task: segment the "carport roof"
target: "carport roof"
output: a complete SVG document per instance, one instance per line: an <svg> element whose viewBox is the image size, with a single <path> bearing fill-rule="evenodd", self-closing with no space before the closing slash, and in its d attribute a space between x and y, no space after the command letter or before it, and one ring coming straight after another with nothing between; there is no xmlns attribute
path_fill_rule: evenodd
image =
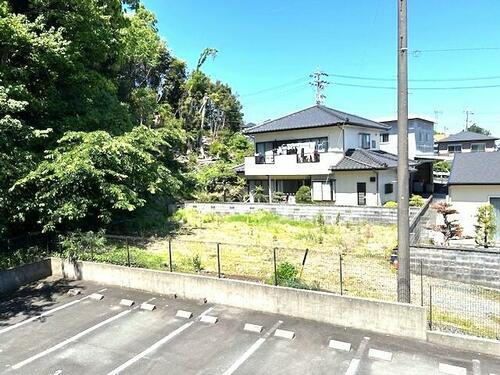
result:
<svg viewBox="0 0 500 375"><path fill-rule="evenodd" d="M244 134L253 134L289 130L312 128L344 124L384 130L388 130L390 126L386 125L355 115L332 109L322 105L316 105L297 112L272 120L263 123L246 129Z"/></svg>
<svg viewBox="0 0 500 375"><path fill-rule="evenodd" d="M396 155L379 150L349 149L346 153L343 159L341 159L339 163L329 169L333 171L352 170L366 170L379 169L396 168L398 159ZM411 160L409 162L410 168L418 164Z"/></svg>
<svg viewBox="0 0 500 375"><path fill-rule="evenodd" d="M448 185L500 185L500 152L479 152L475 153L456 153L452 165L451 173L449 178Z"/></svg>

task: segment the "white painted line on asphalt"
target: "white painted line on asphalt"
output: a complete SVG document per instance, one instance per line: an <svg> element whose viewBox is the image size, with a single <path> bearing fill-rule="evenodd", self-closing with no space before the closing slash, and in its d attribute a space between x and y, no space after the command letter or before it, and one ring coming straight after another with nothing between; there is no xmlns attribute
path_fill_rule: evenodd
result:
<svg viewBox="0 0 500 375"><path fill-rule="evenodd" d="M481 375L481 365L479 360L475 359L473 359L472 362L473 367L472 370L473 375Z"/></svg>
<svg viewBox="0 0 500 375"><path fill-rule="evenodd" d="M251 347L244 352L242 356L237 359L222 375L232 375L250 356L256 352L259 348L266 340L284 321L279 321L274 325L273 325L269 331L262 337L257 340Z"/></svg>
<svg viewBox="0 0 500 375"><path fill-rule="evenodd" d="M89 298L94 300L99 301L103 299L104 297L104 295L98 293L94 293L90 295Z"/></svg>
<svg viewBox="0 0 500 375"><path fill-rule="evenodd" d="M116 375L118 374L138 361L159 348L174 337L178 335L195 323L194 320L190 322L186 323L172 332L155 343L151 346L110 372L108 375ZM212 310L212 308L209 308L199 316L201 317L205 316L208 312Z"/></svg>
<svg viewBox="0 0 500 375"><path fill-rule="evenodd" d="M244 326L244 331L254 332L259 333L261 333L263 329L263 326L258 325L254 324L246 323Z"/></svg>
<svg viewBox="0 0 500 375"><path fill-rule="evenodd" d="M368 343L370 339L369 337L364 337L361 342L356 352L354 357L351 361L345 375L355 375L357 372L362 358L367 348Z"/></svg>
<svg viewBox="0 0 500 375"><path fill-rule="evenodd" d="M351 343L341 341L333 340L333 339L329 341L329 347L335 349L349 352L351 349Z"/></svg>
<svg viewBox="0 0 500 375"><path fill-rule="evenodd" d="M458 366L451 365L442 363L439 363L439 372L450 375L464 375L468 374L466 368Z"/></svg>
<svg viewBox="0 0 500 375"><path fill-rule="evenodd" d="M295 337L295 333L293 331L278 329L276 329L274 335L274 336L288 339L292 339Z"/></svg>
<svg viewBox="0 0 500 375"><path fill-rule="evenodd" d="M207 315L205 315L201 317L200 321L205 323L214 324L218 322L218 317Z"/></svg>
<svg viewBox="0 0 500 375"><path fill-rule="evenodd" d="M2 329L0 329L0 335L9 331L20 327L26 324L34 321L46 316L63 309L71 306L85 300L90 298L91 296L89 295L84 297L65 304L57 307L53 309L47 311L39 315L30 318L13 325ZM103 292L108 289L105 288L98 291L99 292Z"/></svg>
<svg viewBox="0 0 500 375"><path fill-rule="evenodd" d="M143 303L140 305L140 309L150 311L152 311L156 309L156 305L148 303Z"/></svg>
<svg viewBox="0 0 500 375"><path fill-rule="evenodd" d="M391 361L392 359L392 353L390 352L374 349L370 348L368 353L368 357L373 359L377 359L387 361Z"/></svg>
<svg viewBox="0 0 500 375"><path fill-rule="evenodd" d="M188 311L180 310L178 310L176 314L176 317L188 319L191 319L193 317L193 313Z"/></svg>
<svg viewBox="0 0 500 375"><path fill-rule="evenodd" d="M129 307L133 306L135 302L133 300L127 299L121 299L120 304L120 305Z"/></svg>
<svg viewBox="0 0 500 375"><path fill-rule="evenodd" d="M18 369L30 363L51 353L75 341L88 334L105 325L130 313L133 310L126 310L103 321L81 332L76 335L65 340L56 345L29 358L12 366L13 369Z"/></svg>

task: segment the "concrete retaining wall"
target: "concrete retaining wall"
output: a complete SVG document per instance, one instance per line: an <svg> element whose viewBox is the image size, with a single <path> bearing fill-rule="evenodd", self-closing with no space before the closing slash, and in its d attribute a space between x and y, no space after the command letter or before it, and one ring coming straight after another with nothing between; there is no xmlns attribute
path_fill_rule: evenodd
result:
<svg viewBox="0 0 500 375"><path fill-rule="evenodd" d="M299 220L313 220L320 212L324 217L326 223L333 223L338 219L344 222L369 222L381 224L395 224L397 219L397 208L363 206L317 205L295 204L243 203L209 203L185 202L184 207L198 210L203 213L230 214L238 214L255 212L259 210L263 210L276 213L289 218ZM410 208L411 217L413 217L418 213L420 209L415 207Z"/></svg>
<svg viewBox="0 0 500 375"><path fill-rule="evenodd" d="M500 288L500 253L492 251L481 250L424 246L411 247L411 268L416 272L420 272L420 262L422 261L424 275L437 277L445 279L496 288Z"/></svg>
<svg viewBox="0 0 500 375"><path fill-rule="evenodd" d="M51 262L48 258L41 261L21 266L11 269L0 271L0 295L12 292L24 285L47 277L52 274Z"/></svg>
<svg viewBox="0 0 500 375"><path fill-rule="evenodd" d="M432 343L445 346L452 347L458 350L462 350L472 352L478 352L495 356L499 356L500 350L500 341L473 337L432 331L427 331L427 340Z"/></svg>
<svg viewBox="0 0 500 375"><path fill-rule="evenodd" d="M332 324L377 332L392 335L426 340L426 313L424 307L377 301L359 298L340 296L328 293L277 287L244 281L223 279L203 276L174 273L87 262L70 263L56 258L52 258L53 273L59 276L142 290L153 293L166 294L175 293L181 297L194 299L207 298L210 302L266 312L280 314Z"/></svg>

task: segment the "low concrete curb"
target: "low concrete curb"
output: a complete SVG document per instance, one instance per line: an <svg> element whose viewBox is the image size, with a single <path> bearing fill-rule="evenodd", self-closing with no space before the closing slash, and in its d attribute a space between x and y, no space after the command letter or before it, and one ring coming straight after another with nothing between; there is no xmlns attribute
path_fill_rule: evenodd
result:
<svg viewBox="0 0 500 375"><path fill-rule="evenodd" d="M500 340L495 340L485 339L468 336L447 333L432 331L427 331L427 340L428 342L444 346L452 347L455 349L486 354L499 357L500 355Z"/></svg>

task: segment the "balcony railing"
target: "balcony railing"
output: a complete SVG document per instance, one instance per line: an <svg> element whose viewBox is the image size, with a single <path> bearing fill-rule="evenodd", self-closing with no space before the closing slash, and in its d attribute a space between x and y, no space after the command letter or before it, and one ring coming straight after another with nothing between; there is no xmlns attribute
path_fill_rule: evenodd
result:
<svg viewBox="0 0 500 375"><path fill-rule="evenodd" d="M301 155L302 154L297 154L297 163L319 163L320 161L320 154L316 152L316 153Z"/></svg>
<svg viewBox="0 0 500 375"><path fill-rule="evenodd" d="M269 155L256 155L255 158L255 164L274 164L275 162L275 155L273 154Z"/></svg>

